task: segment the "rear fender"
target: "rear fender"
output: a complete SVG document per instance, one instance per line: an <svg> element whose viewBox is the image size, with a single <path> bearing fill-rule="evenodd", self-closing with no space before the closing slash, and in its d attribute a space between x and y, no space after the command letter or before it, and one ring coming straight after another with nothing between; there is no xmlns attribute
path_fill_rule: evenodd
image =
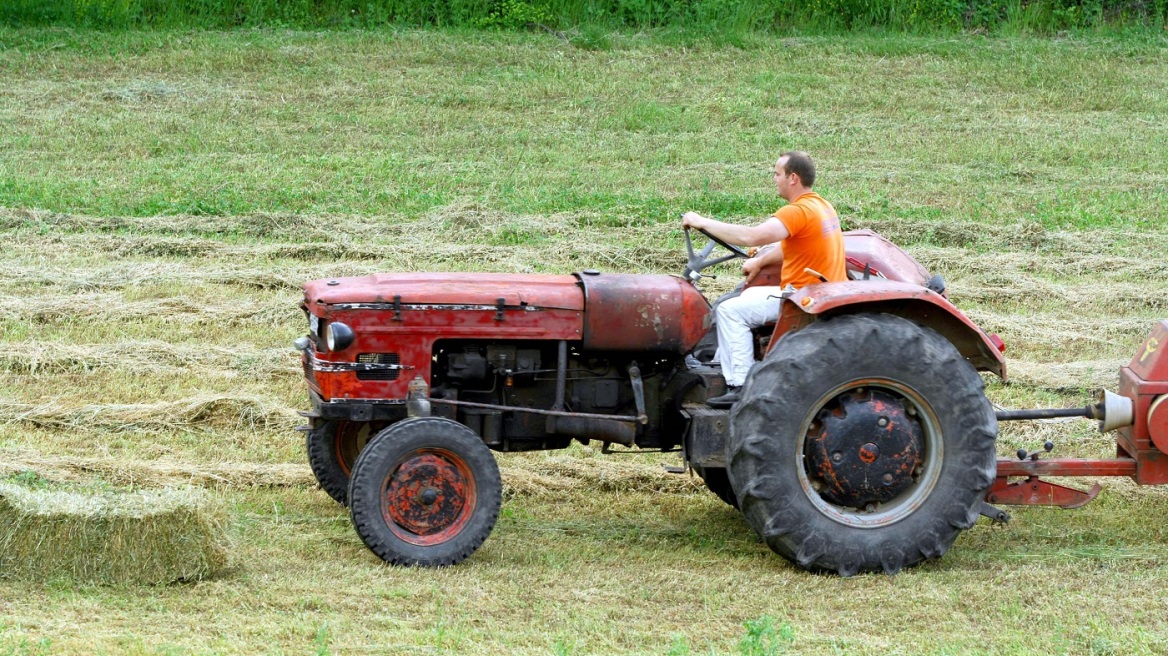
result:
<svg viewBox="0 0 1168 656"><path fill-rule="evenodd" d="M867 313L887 313L903 317L934 330L946 337L978 370L993 372L1005 381L1006 371L1001 340L984 332L946 298L917 284L875 278L867 281L853 281L810 285L794 292L785 299L770 342L770 347L774 346L784 334L797 330L814 321L844 314Z"/></svg>

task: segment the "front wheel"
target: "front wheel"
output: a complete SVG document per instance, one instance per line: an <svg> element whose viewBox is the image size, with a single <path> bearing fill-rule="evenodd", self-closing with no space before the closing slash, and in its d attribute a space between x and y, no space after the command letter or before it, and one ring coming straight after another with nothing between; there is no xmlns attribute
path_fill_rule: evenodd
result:
<svg viewBox="0 0 1168 656"><path fill-rule="evenodd" d="M502 486L498 468L492 453L475 433L461 424L444 418L427 417L403 420L378 433L361 453L354 467L348 494L353 525L365 544L384 561L397 565L446 566L457 564L475 552L492 530L500 511Z"/></svg>
<svg viewBox="0 0 1168 656"><path fill-rule="evenodd" d="M352 468L360 452L367 444L384 426L385 422L358 422L343 420L326 420L313 427L306 436L306 449L309 465L319 485L336 501L343 504L347 503L347 494Z"/></svg>
<svg viewBox="0 0 1168 656"><path fill-rule="evenodd" d="M865 313L824 320L783 338L748 378L741 399L732 412L728 451L730 480L748 522L774 551L806 569L835 571L845 576L864 571L893 572L945 553L960 532L976 523L984 493L995 477L996 420L979 375L944 336L898 316Z"/></svg>

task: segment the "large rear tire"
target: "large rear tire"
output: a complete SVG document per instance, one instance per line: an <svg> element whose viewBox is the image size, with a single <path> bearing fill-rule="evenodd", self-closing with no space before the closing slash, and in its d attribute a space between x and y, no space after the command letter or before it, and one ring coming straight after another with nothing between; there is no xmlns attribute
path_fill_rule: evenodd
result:
<svg viewBox="0 0 1168 656"><path fill-rule="evenodd" d="M493 529L501 507L502 487L499 471L492 453L475 433L461 424L444 418L427 417L403 420L378 433L357 459L349 489L350 512L355 529L369 549L386 562L397 565L446 566L457 564L475 552Z"/></svg>
<svg viewBox="0 0 1168 656"><path fill-rule="evenodd" d="M731 413L731 436L727 446L730 480L748 522L773 550L804 569L834 571L846 576L865 571L895 572L929 558L943 556L961 531L975 524L985 491L995 478L996 419L977 371L944 336L903 318L884 314L861 314L822 320L783 338L748 378L741 399Z"/></svg>
<svg viewBox="0 0 1168 656"><path fill-rule="evenodd" d="M356 422L344 420L328 420L322 422L309 431L306 437L306 451L311 470L322 489L339 503L346 504L351 472L359 454L364 448L372 437L384 427L385 422Z"/></svg>

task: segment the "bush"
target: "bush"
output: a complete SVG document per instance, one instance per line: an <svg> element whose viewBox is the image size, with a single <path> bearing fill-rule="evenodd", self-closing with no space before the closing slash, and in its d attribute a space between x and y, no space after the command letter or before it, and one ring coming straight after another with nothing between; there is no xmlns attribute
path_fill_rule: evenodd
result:
<svg viewBox="0 0 1168 656"><path fill-rule="evenodd" d="M372 27L386 24L517 29L537 24L547 26L619 29L677 28L709 35L728 31L817 32L879 28L918 31L993 30L1004 29L1053 33L1065 29L1136 25L1165 29L1168 18L1168 0L8 0L0 3L0 23L15 25L63 25L113 27L153 26L210 28L272 26L309 28L330 27Z"/></svg>

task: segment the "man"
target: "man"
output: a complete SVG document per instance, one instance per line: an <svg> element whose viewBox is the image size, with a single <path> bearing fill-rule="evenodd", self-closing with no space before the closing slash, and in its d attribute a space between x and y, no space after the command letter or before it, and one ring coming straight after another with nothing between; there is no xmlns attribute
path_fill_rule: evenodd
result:
<svg viewBox="0 0 1168 656"><path fill-rule="evenodd" d="M843 238L837 214L833 206L810 189L815 182L815 165L806 152L791 151L782 154L775 165L773 180L779 195L789 203L761 224L752 226L723 223L689 211L682 218L683 226L702 230L727 242L747 246L754 246L775 243L774 247L744 262L742 268L748 284L765 267L782 263L780 286L758 286L745 289L738 297L725 300L717 306L718 354L728 390L726 394L707 400L712 407L730 407L737 401L754 358L751 329L777 320L780 306L779 294L788 284L797 289L809 284L822 282L817 273L832 282L847 280Z"/></svg>

